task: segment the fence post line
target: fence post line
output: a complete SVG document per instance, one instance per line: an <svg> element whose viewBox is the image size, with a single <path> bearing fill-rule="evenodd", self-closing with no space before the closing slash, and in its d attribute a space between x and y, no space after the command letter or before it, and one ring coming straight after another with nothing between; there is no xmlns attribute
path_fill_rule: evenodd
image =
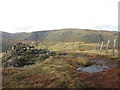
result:
<svg viewBox="0 0 120 90"><path fill-rule="evenodd" d="M101 52L103 45L104 41L103 40L101 44L100 50Z"/></svg>
<svg viewBox="0 0 120 90"><path fill-rule="evenodd" d="M108 51L110 40L108 40L106 49L106 53L108 53Z"/></svg>
<svg viewBox="0 0 120 90"><path fill-rule="evenodd" d="M114 54L116 42L116 39L114 39L114 43L113 50L113 56Z"/></svg>

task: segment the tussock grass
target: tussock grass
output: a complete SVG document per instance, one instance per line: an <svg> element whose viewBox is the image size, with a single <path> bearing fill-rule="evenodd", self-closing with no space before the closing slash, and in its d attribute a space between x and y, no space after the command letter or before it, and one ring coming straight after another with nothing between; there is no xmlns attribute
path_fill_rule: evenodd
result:
<svg viewBox="0 0 120 90"><path fill-rule="evenodd" d="M98 56L103 58L103 56L104 56L111 59L118 60L117 55L117 48L114 56L111 55L112 51L112 49L109 50L108 54L106 54L104 49L101 51L97 50L93 50L96 44L91 43L75 42L66 42L68 43L62 42L56 42L58 43L53 42L51 43L45 43L48 45L48 49L55 51L56 51L57 55L55 56L51 56L45 60L39 62L35 65L30 67L29 68L24 70L16 69L4 69L3 72L3 88L95 88L96 86L88 80L83 80L83 77L87 77L82 72L78 72L76 69L81 66L87 66L92 64L93 63L89 60L90 58L95 59L96 56L98 55ZM41 44L39 44L39 48L46 48ZM65 55L59 55L59 53L66 53L64 52L68 53ZM89 78L88 76L87 78ZM79 56L80 55L82 56ZM90 75L91 77L91 74Z"/></svg>
<svg viewBox="0 0 120 90"><path fill-rule="evenodd" d="M62 56L56 55L58 56L52 56L47 59L46 60L31 67L25 70L21 70L20 72L13 75L11 73L11 77L7 77L12 80L8 81L4 81L3 87L21 87L51 87L51 88L53 87L70 88L80 87L84 87L88 86L91 87L94 85L87 85L91 83L84 82L77 76L74 78L72 78L72 74L74 75L79 73L80 72L76 71L76 68L81 66L81 65L85 66L86 64L90 63L88 59L86 58L80 58L76 57L75 59L75 54L72 54L72 53L65 56L61 55ZM3 75L4 79L6 76ZM6 71L6 73L8 72L10 71ZM77 83L77 84L74 83L78 82ZM4 75L4 72L3 73Z"/></svg>

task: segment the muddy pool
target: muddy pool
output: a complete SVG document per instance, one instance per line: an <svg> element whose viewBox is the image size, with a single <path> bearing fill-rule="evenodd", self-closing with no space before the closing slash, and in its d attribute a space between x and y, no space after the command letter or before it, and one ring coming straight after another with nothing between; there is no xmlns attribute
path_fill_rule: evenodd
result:
<svg viewBox="0 0 120 90"><path fill-rule="evenodd" d="M77 68L77 71L80 71L90 73L100 72L105 70L113 66L107 65L107 61L103 60L90 60L95 63L95 64L85 67L81 67Z"/></svg>

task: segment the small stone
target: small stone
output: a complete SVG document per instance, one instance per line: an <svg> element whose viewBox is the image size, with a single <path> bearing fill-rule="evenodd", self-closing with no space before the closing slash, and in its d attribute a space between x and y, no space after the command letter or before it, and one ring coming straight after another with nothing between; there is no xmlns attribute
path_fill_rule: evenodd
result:
<svg viewBox="0 0 120 90"><path fill-rule="evenodd" d="M12 47L12 51L14 48L15 47Z"/></svg>

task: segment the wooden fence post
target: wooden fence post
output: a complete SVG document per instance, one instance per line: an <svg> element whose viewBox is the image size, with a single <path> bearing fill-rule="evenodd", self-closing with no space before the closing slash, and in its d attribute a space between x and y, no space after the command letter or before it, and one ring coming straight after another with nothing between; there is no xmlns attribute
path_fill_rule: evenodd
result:
<svg viewBox="0 0 120 90"><path fill-rule="evenodd" d="M114 43L113 50L113 56L114 54L116 42L116 39L114 39Z"/></svg>
<svg viewBox="0 0 120 90"><path fill-rule="evenodd" d="M100 50L101 52L103 45L104 41L103 40L101 44Z"/></svg>
<svg viewBox="0 0 120 90"><path fill-rule="evenodd" d="M108 53L108 51L110 40L108 40L106 48L106 53Z"/></svg>

